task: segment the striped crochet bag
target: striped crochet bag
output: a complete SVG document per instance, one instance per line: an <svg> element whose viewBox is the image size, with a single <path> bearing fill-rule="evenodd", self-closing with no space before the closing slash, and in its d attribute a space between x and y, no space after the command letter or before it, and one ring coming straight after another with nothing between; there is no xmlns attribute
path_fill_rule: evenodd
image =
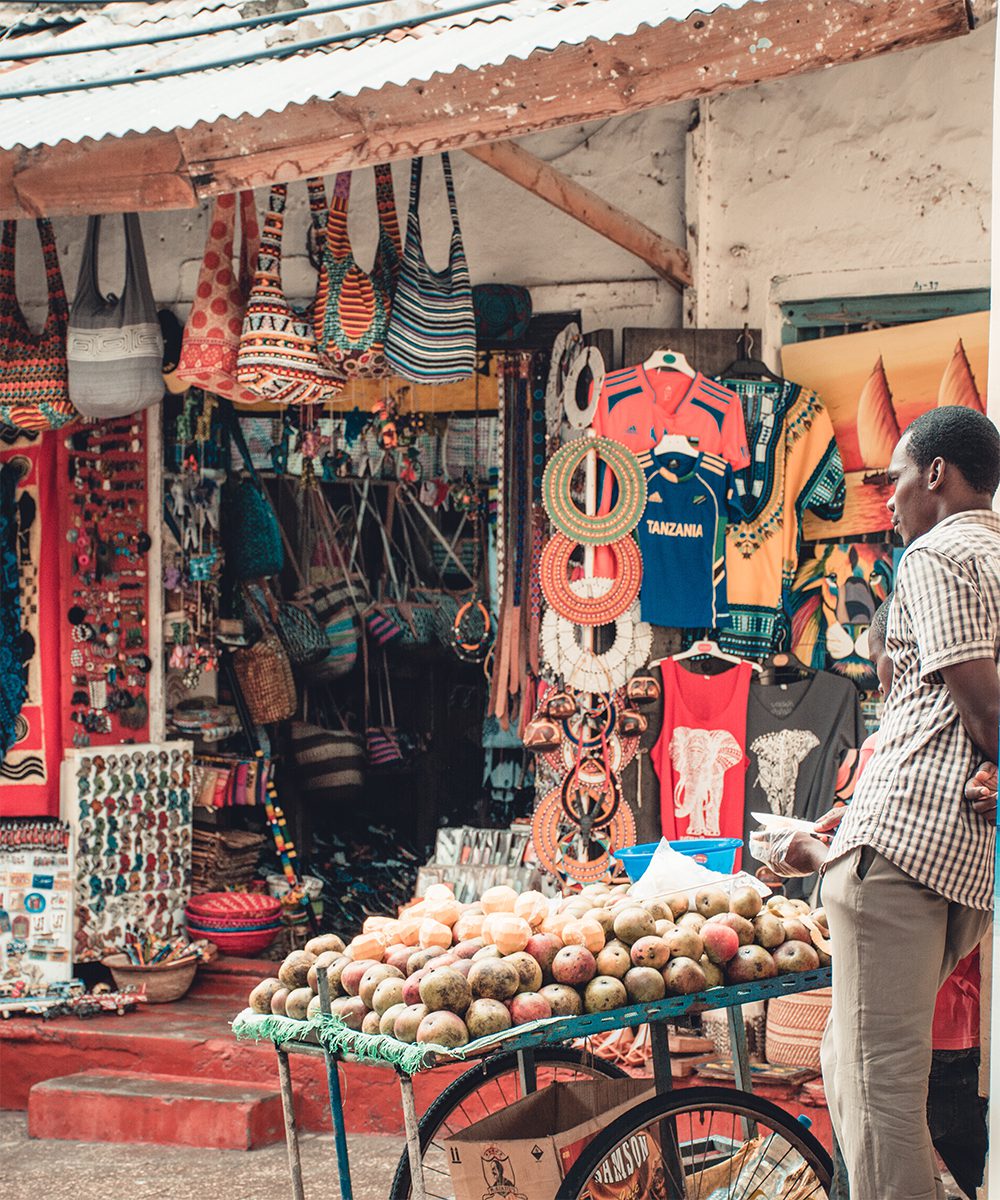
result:
<svg viewBox="0 0 1000 1200"><path fill-rule="evenodd" d="M60 428L79 416L69 399L66 349L69 309L60 269L54 233L49 219L39 218L36 223L42 245L48 293L48 315L43 329L36 335L31 332L18 302L15 287L15 249L17 221L4 221L0 249L0 426L10 426L25 432L35 432Z"/></svg>
<svg viewBox="0 0 1000 1200"><path fill-rule="evenodd" d="M347 225L352 173L344 172L337 175L329 212L315 305L313 311L315 334L321 360L335 376L345 378L376 378L392 374L384 355L384 341L402 256L391 169L388 164L375 165L379 236L371 275L361 270L353 256Z"/></svg>
<svg viewBox="0 0 1000 1200"><path fill-rule="evenodd" d="M448 266L440 272L431 269L423 252L419 207L423 159L414 159L411 170L411 185L405 251L385 344L385 355L395 373L414 383L448 383L471 377L475 369L476 347L475 319L469 270L463 246L449 155L444 153L442 161L452 223Z"/></svg>
<svg viewBox="0 0 1000 1200"><path fill-rule="evenodd" d="M281 247L288 185L278 184L271 188L268 209L261 237L256 273L244 317L237 360L236 375L238 383L262 399L279 404L323 403L336 395L343 387L320 363L310 310L295 310L284 294L281 277ZM313 226L322 229L326 208L322 180L311 178L308 182Z"/></svg>

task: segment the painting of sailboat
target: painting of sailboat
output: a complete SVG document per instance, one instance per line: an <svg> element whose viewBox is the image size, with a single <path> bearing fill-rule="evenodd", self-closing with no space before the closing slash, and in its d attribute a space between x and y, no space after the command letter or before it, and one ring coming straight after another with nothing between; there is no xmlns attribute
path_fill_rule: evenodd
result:
<svg viewBox="0 0 1000 1200"><path fill-rule="evenodd" d="M804 532L807 539L842 539L889 530L890 523L885 504L891 490L882 477L901 435L915 417L935 406L960 405L985 411L989 314L984 312L791 344L782 349L782 374L818 393L831 416L847 479L847 497L844 516L838 523L823 522L807 513Z"/></svg>

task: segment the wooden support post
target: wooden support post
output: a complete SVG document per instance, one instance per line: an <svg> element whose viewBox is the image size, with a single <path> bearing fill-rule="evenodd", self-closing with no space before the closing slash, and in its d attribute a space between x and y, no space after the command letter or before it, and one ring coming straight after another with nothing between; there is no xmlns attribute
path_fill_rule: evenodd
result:
<svg viewBox="0 0 1000 1200"><path fill-rule="evenodd" d="M690 261L686 250L659 235L647 226L512 141L500 141L466 148L465 152L639 258L678 290L693 283Z"/></svg>

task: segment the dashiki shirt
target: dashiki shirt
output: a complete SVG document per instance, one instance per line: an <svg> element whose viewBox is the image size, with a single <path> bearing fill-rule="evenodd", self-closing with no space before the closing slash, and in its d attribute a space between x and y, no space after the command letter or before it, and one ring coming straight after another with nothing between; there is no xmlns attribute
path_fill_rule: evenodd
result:
<svg viewBox="0 0 1000 1200"><path fill-rule="evenodd" d="M728 527L726 563L731 625L718 639L727 650L752 658L764 658L774 647L780 610L791 587L797 567L803 516L808 509L824 520L838 520L842 514L846 496L844 473L831 419L816 394L792 382L726 380L725 386L737 392L742 399L751 454L750 466L736 475L737 494L742 499L745 519Z"/></svg>

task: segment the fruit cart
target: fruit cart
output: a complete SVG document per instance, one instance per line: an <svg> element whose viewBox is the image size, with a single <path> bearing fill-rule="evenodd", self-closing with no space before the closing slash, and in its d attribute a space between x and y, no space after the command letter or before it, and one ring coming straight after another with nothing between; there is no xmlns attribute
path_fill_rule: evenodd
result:
<svg viewBox="0 0 1000 1200"><path fill-rule="evenodd" d="M303 1054L325 1057L338 1167L341 1200L354 1200L337 1061L352 1059L393 1068L398 1074L407 1141L389 1199L444 1200L452 1194L442 1139L473 1120L534 1091L543 1082L622 1075L619 1069L572 1046L601 1032L649 1024L655 1096L635 1106L602 1131L584 1150L552 1200L574 1200L585 1195L594 1172L612 1151L640 1130L655 1131L665 1162L664 1196L677 1200L706 1196L748 1195L745 1169L773 1177L780 1170L789 1190L774 1193L822 1199L830 1190L831 1160L805 1123L752 1093L742 1005L828 986L832 969L822 968L579 1016L550 1018L478 1039L452 1051L353 1031L330 1012L325 977L320 973L320 1012L306 1022L242 1012L232 1025L238 1038L271 1039L277 1052L293 1200L305 1200L293 1103L290 1055ZM726 1008L736 1087L694 1087L673 1091L667 1022L689 1013ZM442 1065L469 1062L470 1069L447 1087L418 1120L411 1075ZM728 1165L730 1185L723 1191L709 1191L713 1178Z"/></svg>

